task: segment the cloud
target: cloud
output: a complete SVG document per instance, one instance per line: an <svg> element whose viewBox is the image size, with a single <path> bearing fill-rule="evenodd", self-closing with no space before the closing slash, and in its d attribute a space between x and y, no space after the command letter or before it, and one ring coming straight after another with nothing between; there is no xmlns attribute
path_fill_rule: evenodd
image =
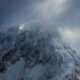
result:
<svg viewBox="0 0 80 80"><path fill-rule="evenodd" d="M45 1L38 6L35 7L38 7L40 18L42 18L44 20L48 20L49 22L50 18L52 21L52 18L56 19L58 17L63 13L64 13L65 9L66 11L65 7L66 9L66 4L68 0L47 0Z"/></svg>
<svg viewBox="0 0 80 80"><path fill-rule="evenodd" d="M64 26L76 27L80 25L80 4L79 6L80 0L45 0L43 1L41 2L43 3L39 3L35 5L35 11L37 14L38 15L38 19L41 19L41 21L47 21L49 23L53 23L58 26L62 26L66 27Z"/></svg>
<svg viewBox="0 0 80 80"><path fill-rule="evenodd" d="M73 27L73 26L75 27L80 25L80 4L79 6L80 0L33 0L35 1L31 0L10 0L4 1L6 0L0 0L0 25L3 24L1 25L6 24L20 24L18 23L22 24L28 21L37 20L43 21L47 21L47 23L52 23L56 25L57 26L65 26L63 27L68 26Z"/></svg>
<svg viewBox="0 0 80 80"><path fill-rule="evenodd" d="M64 40L74 45L80 45L80 35L79 37L80 32L80 28L70 28L66 27L62 28L64 27L59 27L58 30L59 33Z"/></svg>
<svg viewBox="0 0 80 80"><path fill-rule="evenodd" d="M63 14L58 18L56 22L57 22L59 26L63 26L76 27L80 27L80 7L79 2L80 4L80 0L71 0L69 1L68 1L66 10L65 10L64 14Z"/></svg>

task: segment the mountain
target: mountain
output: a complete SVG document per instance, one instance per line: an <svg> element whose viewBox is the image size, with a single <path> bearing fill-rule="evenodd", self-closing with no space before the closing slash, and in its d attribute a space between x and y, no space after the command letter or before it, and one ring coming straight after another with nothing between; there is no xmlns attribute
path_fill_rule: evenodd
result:
<svg viewBox="0 0 80 80"><path fill-rule="evenodd" d="M67 43L63 40L61 38L57 31L54 28L53 32L51 32L47 30L41 30L43 29L40 24L37 24L37 25L33 23L32 25L26 25L22 30L18 28L20 27L20 26L8 28L7 30L4 30L0 32L0 80L80 80L80 54L78 50L69 44ZM28 26L30 27L27 27Z"/></svg>

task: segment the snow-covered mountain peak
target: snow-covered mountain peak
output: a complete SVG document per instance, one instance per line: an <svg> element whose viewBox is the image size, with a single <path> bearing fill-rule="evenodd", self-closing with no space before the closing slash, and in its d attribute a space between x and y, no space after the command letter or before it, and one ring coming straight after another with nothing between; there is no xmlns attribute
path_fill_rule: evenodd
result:
<svg viewBox="0 0 80 80"><path fill-rule="evenodd" d="M20 26L16 27L9 28L9 29L3 32L0 32L0 80L80 80L80 60L80 55L78 51L77 53L77 50L70 46L70 44L64 42L60 37L58 33L54 29L53 32L47 31L49 30L42 31L41 25L32 24L32 27L28 28L25 29L25 26L21 25ZM19 27L20 27L20 29L21 31L19 31ZM23 29L24 27L24 31Z"/></svg>

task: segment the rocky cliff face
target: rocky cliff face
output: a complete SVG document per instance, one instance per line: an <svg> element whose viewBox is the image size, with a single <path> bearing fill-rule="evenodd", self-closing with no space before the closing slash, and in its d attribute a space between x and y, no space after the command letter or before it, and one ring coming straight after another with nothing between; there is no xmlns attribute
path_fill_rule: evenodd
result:
<svg viewBox="0 0 80 80"><path fill-rule="evenodd" d="M17 27L13 27L6 30L2 32L0 32L0 80L80 80L80 53L67 43L60 38L58 33L55 31L52 33L48 31L43 31L40 29L42 28L37 25L37 27L30 27L28 30L27 28L23 30L19 30L19 28Z"/></svg>

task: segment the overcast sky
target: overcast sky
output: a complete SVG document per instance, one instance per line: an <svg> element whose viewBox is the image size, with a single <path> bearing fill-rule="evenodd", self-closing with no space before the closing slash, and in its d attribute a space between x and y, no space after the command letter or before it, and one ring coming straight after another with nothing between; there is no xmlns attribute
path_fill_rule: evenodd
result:
<svg viewBox="0 0 80 80"><path fill-rule="evenodd" d="M80 25L80 0L0 0L0 25L11 24L23 23L29 21L34 20L38 20L49 21L60 26L66 26L75 27L79 27Z"/></svg>

